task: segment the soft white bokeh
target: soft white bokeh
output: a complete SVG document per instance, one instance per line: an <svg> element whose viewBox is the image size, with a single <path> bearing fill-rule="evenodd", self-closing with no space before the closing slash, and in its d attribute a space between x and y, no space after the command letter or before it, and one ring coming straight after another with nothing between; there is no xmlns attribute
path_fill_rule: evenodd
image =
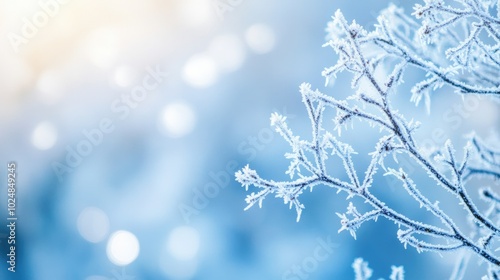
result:
<svg viewBox="0 0 500 280"><path fill-rule="evenodd" d="M206 27L214 22L214 13L212 5L213 1L211 0L184 0L180 2L180 16L182 21L187 25L193 27Z"/></svg>
<svg viewBox="0 0 500 280"><path fill-rule="evenodd" d="M31 140L32 144L39 150L47 150L53 147L57 141L58 135L57 130L53 124L49 122L42 122L37 125L32 133Z"/></svg>
<svg viewBox="0 0 500 280"><path fill-rule="evenodd" d="M212 85L217 81L218 75L218 70L217 65L214 59L210 56L206 54L196 54L189 58L185 65L183 69L183 78L186 83L196 88L204 88L208 87Z"/></svg>
<svg viewBox="0 0 500 280"><path fill-rule="evenodd" d="M242 42L236 35L230 34L220 35L214 38L211 42L209 46L209 51L210 55L214 58L219 68L223 70L230 71L234 71L240 68L243 64L245 60L246 53Z"/></svg>
<svg viewBox="0 0 500 280"><path fill-rule="evenodd" d="M274 33L272 29L268 26L264 24L256 24L251 26L246 30L245 34L245 38L246 42L251 49L256 53L260 54L264 54L272 51L275 45L276 38Z"/></svg>
<svg viewBox="0 0 500 280"><path fill-rule="evenodd" d="M179 226L171 231L167 237L165 249L161 251L159 262L160 269L168 279L192 279L196 273L198 268L198 258L200 243L200 237L197 230L189 226Z"/></svg>
<svg viewBox="0 0 500 280"><path fill-rule="evenodd" d="M53 104L60 100L63 95L63 87L61 79L56 72L52 71L44 71L39 76L35 87L37 91L37 94L41 101L46 104Z"/></svg>
<svg viewBox="0 0 500 280"><path fill-rule="evenodd" d="M197 257L200 245L200 239L199 234L197 230L191 227L187 226L181 226L174 229L170 234L167 243L167 247L169 252L175 259L180 260L191 260Z"/></svg>
<svg viewBox="0 0 500 280"><path fill-rule="evenodd" d="M109 220L107 215L101 210L97 208L93 207L87 207L80 213L77 222L77 227L79 232L82 237L88 241L93 243L97 243L101 241L105 238L109 231Z"/></svg>
<svg viewBox="0 0 500 280"><path fill-rule="evenodd" d="M167 135L173 138L178 138L184 136L188 134L194 129L196 122L196 115L192 108L187 104L183 102L176 102L170 104L165 107L161 116L161 121Z"/></svg>
<svg viewBox="0 0 500 280"><path fill-rule="evenodd" d="M121 34L119 31L111 28L103 28L95 31L90 34L87 38L85 45L85 50L88 57L93 64L97 66L102 68L106 68L110 67L115 63L119 56L120 44L120 40L117 34Z"/></svg>
<svg viewBox="0 0 500 280"><path fill-rule="evenodd" d="M107 248L106 252L109 260L116 265L123 266L127 265L133 262L137 257L139 253L140 249L139 242L135 235L127 231L121 230L113 233L108 241Z"/></svg>
<svg viewBox="0 0 500 280"><path fill-rule="evenodd" d="M135 83L135 82L137 78L137 72L131 67L124 65L117 67L113 75L113 83L118 86L121 87L128 87Z"/></svg>

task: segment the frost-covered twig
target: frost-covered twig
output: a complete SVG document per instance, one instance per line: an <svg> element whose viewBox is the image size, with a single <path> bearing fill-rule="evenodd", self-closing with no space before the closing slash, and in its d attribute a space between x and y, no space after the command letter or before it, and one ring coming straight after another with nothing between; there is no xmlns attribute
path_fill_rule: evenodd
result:
<svg viewBox="0 0 500 280"><path fill-rule="evenodd" d="M361 258L356 258L352 265L355 275L355 280L366 280L370 279L373 273L372 268L371 270L368 266L368 262L366 262ZM391 269L391 274L389 277L390 280L404 280L404 270L403 266L395 267L397 266L392 266Z"/></svg>
<svg viewBox="0 0 500 280"><path fill-rule="evenodd" d="M310 120L312 129L311 140L305 140L293 134L284 117L274 113L271 118L271 124L291 146L292 152L285 155L291 162L287 172L291 182L275 182L262 179L248 166L236 173L236 179L244 186L253 185L263 190L255 194L248 195L248 208L257 203L262 204L263 199L269 194L274 193L297 211L297 222L304 207L298 200L304 189L320 185L326 185L347 193L347 198L359 197L372 206L372 210L361 214L351 202L345 213L337 213L341 220L340 231L348 230L354 238L356 229L364 223L382 216L395 222L400 228L396 235L405 246L409 245L420 251L446 251L464 249L479 256L490 264L490 275L494 275L500 265L500 257L488 246L500 238L500 230L497 213L490 209L498 209L499 196L490 189L482 189L482 196L492 206L486 212L477 207L467 192L468 183L476 176L500 179L500 152L487 146L475 135L464 148L464 157L457 160L452 142L448 140L442 150L430 155L424 153L414 135L420 124L412 120L408 120L391 105L391 94L401 90L405 71L410 65L425 71L429 78L413 86L411 100L417 103L424 97L428 111L430 107L430 94L442 86L451 87L464 94L486 94L498 99L500 95L500 39L496 30L500 28L498 16L490 13L493 7L498 8L497 2L468 0L457 1L455 6L445 5L444 1L426 0L424 5L416 5L414 15L423 22L420 24L393 5L381 13L374 31L368 32L354 21L349 24L338 10L328 26L329 41L325 46L331 47L339 57L336 65L325 69L323 73L327 82L336 78L337 73L346 71L353 75L351 86L356 92L345 100L339 100L311 88L310 84L305 83L300 86L300 92ZM466 234L438 204L429 200L404 170L387 168L384 163L386 157L390 155L395 159L399 153L405 153L418 163L437 184L447 190L454 199L464 207L478 229L475 235ZM347 123L354 119L364 120L374 127L378 127L383 134L370 155L371 159L363 177L359 176L353 157L356 153L352 146L339 140L323 127L322 122L326 108L336 110L335 130L340 134ZM374 177L379 167L384 168L386 176L394 176L417 203L442 222L440 227L413 220L385 204L369 191L374 184ZM328 174L327 161L336 159L341 162L348 181L343 181ZM483 34L489 35L491 40L485 40ZM445 166L450 172L443 171ZM467 24L457 27L462 22Z"/></svg>

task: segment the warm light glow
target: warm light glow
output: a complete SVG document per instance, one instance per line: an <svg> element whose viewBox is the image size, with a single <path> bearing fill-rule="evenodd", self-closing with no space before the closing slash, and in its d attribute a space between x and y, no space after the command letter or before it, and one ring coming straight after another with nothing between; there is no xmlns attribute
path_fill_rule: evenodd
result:
<svg viewBox="0 0 500 280"><path fill-rule="evenodd" d="M113 77L113 83L120 87L128 87L135 83L135 81L137 78L137 73L132 67L126 66L119 66L115 71Z"/></svg>
<svg viewBox="0 0 500 280"><path fill-rule="evenodd" d="M95 31L87 38L86 45L86 51L88 56L93 64L99 67L103 68L107 68L112 66L117 59L119 55L119 40L116 35L120 33L119 32L110 28L105 28Z"/></svg>
<svg viewBox="0 0 500 280"><path fill-rule="evenodd" d="M184 0L180 2L180 16L182 21L188 25L194 27L205 27L214 21L214 14L212 4L213 0Z"/></svg>

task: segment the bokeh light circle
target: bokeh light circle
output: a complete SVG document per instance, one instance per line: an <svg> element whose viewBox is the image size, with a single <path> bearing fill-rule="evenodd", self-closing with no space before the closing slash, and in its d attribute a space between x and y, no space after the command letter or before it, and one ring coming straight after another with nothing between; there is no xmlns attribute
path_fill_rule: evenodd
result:
<svg viewBox="0 0 500 280"><path fill-rule="evenodd" d="M205 88L210 86L214 84L218 77L218 70L217 65L213 58L206 54L196 54L188 59L183 69L183 78L186 83L196 88Z"/></svg>
<svg viewBox="0 0 500 280"><path fill-rule="evenodd" d="M120 230L113 233L109 239L107 245L107 255L109 260L116 265L120 266L124 266L130 264L136 259L139 254L140 248L139 242L135 235L130 232L122 230Z"/></svg>
<svg viewBox="0 0 500 280"><path fill-rule="evenodd" d="M78 217L77 222L77 227L79 232L82 237L88 241L93 243L97 243L101 241L105 238L109 231L109 220L106 214L101 210L97 208L93 207L87 207L82 211Z"/></svg>
<svg viewBox="0 0 500 280"><path fill-rule="evenodd" d="M58 136L56 128L49 122L40 122L35 128L32 134L31 141L36 148L40 150L47 150L53 147L57 140Z"/></svg>
<svg viewBox="0 0 500 280"><path fill-rule="evenodd" d="M191 227L185 226L181 226L176 228L170 233L167 244L168 250L173 257L178 260L191 260L197 257L200 245L200 239L199 234L197 230Z"/></svg>
<svg viewBox="0 0 500 280"><path fill-rule="evenodd" d="M269 52L274 49L276 38L275 40L275 35L273 31L269 26L262 24L256 24L251 26L246 30L245 37L246 42L251 49L255 52L259 54L264 54Z"/></svg>
<svg viewBox="0 0 500 280"><path fill-rule="evenodd" d="M196 117L195 113L191 107L183 102L176 102L170 104L166 106L162 113L161 120L167 135L173 138L178 138L186 135L191 132L194 128L196 121Z"/></svg>

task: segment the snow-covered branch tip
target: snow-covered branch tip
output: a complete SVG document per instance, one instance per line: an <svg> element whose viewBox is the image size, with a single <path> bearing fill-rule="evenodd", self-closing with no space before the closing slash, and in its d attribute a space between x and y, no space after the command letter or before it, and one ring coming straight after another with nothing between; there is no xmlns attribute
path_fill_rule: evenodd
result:
<svg viewBox="0 0 500 280"><path fill-rule="evenodd" d="M358 258L353 262L352 267L354 270L355 276L354 280L367 280L371 278L373 273L373 270L369 268L368 263L361 258ZM404 280L404 270L403 266L392 266L391 269L391 274L389 277L390 280Z"/></svg>

